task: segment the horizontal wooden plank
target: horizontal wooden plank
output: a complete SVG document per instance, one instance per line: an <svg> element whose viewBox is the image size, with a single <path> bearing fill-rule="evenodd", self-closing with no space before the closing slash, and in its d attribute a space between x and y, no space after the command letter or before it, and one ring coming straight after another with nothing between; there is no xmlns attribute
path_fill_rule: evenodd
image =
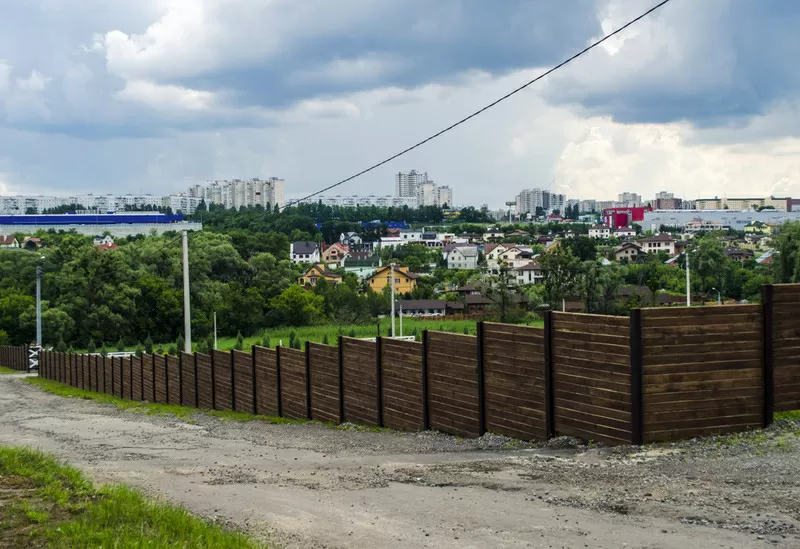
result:
<svg viewBox="0 0 800 549"><path fill-rule="evenodd" d="M694 318L705 318L719 316L726 316L740 314L756 314L761 312L761 305L746 304L742 305L710 306L682 307L668 307L646 308L642 309L642 317L643 321L663 318L683 321L690 321Z"/></svg>
<svg viewBox="0 0 800 549"><path fill-rule="evenodd" d="M732 398L736 398L740 396L744 398L762 394L761 380L750 380L750 383L739 387L730 387L724 388L714 385L704 390L679 390L667 391L659 393L647 393L644 397L644 405L646 411L652 406L662 403L669 403L683 401L722 400Z"/></svg>
<svg viewBox="0 0 800 549"><path fill-rule="evenodd" d="M630 366L589 360L576 357L569 357L553 355L553 372L564 370L565 371L579 370L585 373L589 377L604 379L610 379L614 381L624 381L630 378Z"/></svg>
<svg viewBox="0 0 800 549"><path fill-rule="evenodd" d="M762 344L760 339L756 339L741 341L736 341L735 347L732 345L730 340L706 340L690 344L683 342L671 344L661 344L654 341L652 343L643 346L643 355L645 359L650 358L658 357L665 354L672 355L684 355L705 354L723 352L737 352L756 351L760 352Z"/></svg>
<svg viewBox="0 0 800 549"><path fill-rule="evenodd" d="M554 426L557 434L574 436L586 440L593 440L599 442L610 444L629 444L631 440L631 431L618 429L605 425L598 424L584 418L577 418L563 416L554 418Z"/></svg>
<svg viewBox="0 0 800 549"><path fill-rule="evenodd" d="M598 423L609 425L624 429L630 429L631 421L631 413L628 411L594 405L587 402L555 395L554 398L554 414L559 415L566 415L578 418L578 414L595 418Z"/></svg>
<svg viewBox="0 0 800 549"><path fill-rule="evenodd" d="M679 421L685 420L698 421L709 419L717 419L721 417L725 417L749 415L758 415L763 413L763 403L752 401L748 404L741 404L721 406L714 408L688 409L679 409L661 412L649 412L644 415L643 424L647 427L654 425L672 425L677 426Z"/></svg>
<svg viewBox="0 0 800 549"><path fill-rule="evenodd" d="M552 352L553 356L564 357L572 357L599 362L627 366L630 362L630 354L629 347L615 346L611 346L606 344L590 343L583 343L576 341L570 341L564 340L554 335Z"/></svg>
<svg viewBox="0 0 800 549"><path fill-rule="evenodd" d="M643 332L643 345L645 349L654 345L659 345L672 346L705 344L716 338L711 334L666 334L658 330L654 330L650 332ZM761 334L753 331L742 331L724 334L725 341L748 342L761 342Z"/></svg>
<svg viewBox="0 0 800 549"><path fill-rule="evenodd" d="M554 387L564 383L581 385L595 387L617 392L623 394L630 394L630 383L629 379L622 379L610 378L601 374L598 375L586 374L584 370L573 368L561 368L558 372L554 372L553 377Z"/></svg>
<svg viewBox="0 0 800 549"><path fill-rule="evenodd" d="M544 329L541 327L506 324L490 322L484 322L484 331L485 335L491 334L502 333L521 335L544 336Z"/></svg>
<svg viewBox="0 0 800 549"><path fill-rule="evenodd" d="M697 326L707 328L711 331L718 331L720 326L744 326L759 330L761 323L761 313L760 309L756 311L744 314L730 314L714 316L686 317L678 319L672 318L643 318L642 323L643 330L649 330L679 326Z"/></svg>
<svg viewBox="0 0 800 549"><path fill-rule="evenodd" d="M721 337L732 336L736 334L749 334L753 337L759 337L760 318L752 322L739 324L714 324L662 326L655 329L643 330L643 336L645 340L654 336L657 339L665 337L675 336L704 335L709 339L716 339Z"/></svg>
<svg viewBox="0 0 800 549"><path fill-rule="evenodd" d="M608 393L599 395L595 391L591 389L580 392L573 392L568 389L560 387L554 390L554 397L562 399L581 403L585 403L603 408L613 409L629 415L632 409L630 399L622 400L618 398L609 397ZM580 388L575 389L580 390Z"/></svg>
<svg viewBox="0 0 800 549"><path fill-rule="evenodd" d="M749 353L740 355L733 353L723 353L708 355L692 355L681 357L664 356L664 363L653 363L649 361L643 365L643 373L645 377L664 374L692 373L696 374L704 372L723 370L750 369L761 362L760 353ZM697 362L706 356L707 362ZM692 362L681 362L681 360L687 361L691 360Z"/></svg>
<svg viewBox="0 0 800 549"><path fill-rule="evenodd" d="M644 377L643 386L676 383L689 383L695 381L730 380L737 379L760 379L764 375L757 362L755 366L750 368L740 368L738 366L733 366L729 369L725 369L706 371L698 371L693 367L682 373L672 374L649 374ZM754 362L748 362L752 367ZM732 360L729 364L735 364Z"/></svg>
<svg viewBox="0 0 800 549"><path fill-rule="evenodd" d="M701 428L713 430L714 428L721 427L728 425L734 425L751 424L755 426L760 426L762 421L762 416L761 409L753 413L745 414L715 415L711 417L677 418L659 422L650 422L646 424L646 429L652 431Z"/></svg>
<svg viewBox="0 0 800 549"><path fill-rule="evenodd" d="M629 322L628 317L615 316L580 313L570 313L557 311L553 311L553 318L554 322L572 322L595 326L596 325L602 325L624 327L628 328Z"/></svg>
<svg viewBox="0 0 800 549"><path fill-rule="evenodd" d="M622 338L629 337L629 327L627 322L622 326L602 324L587 324L584 322L558 321L553 320L553 332L565 332L584 333L611 336L616 336Z"/></svg>
<svg viewBox="0 0 800 549"><path fill-rule="evenodd" d="M678 429L672 430L668 429L655 431L656 430L645 431L645 442L666 442L704 436L708 436L716 434L723 434L736 432L740 432L759 427L758 423L745 423L722 426L718 426L714 428L704 428Z"/></svg>

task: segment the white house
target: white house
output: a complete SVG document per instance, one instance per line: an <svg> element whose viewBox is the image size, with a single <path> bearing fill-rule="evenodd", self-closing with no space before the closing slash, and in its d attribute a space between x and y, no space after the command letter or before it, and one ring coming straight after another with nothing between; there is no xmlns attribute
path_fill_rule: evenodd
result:
<svg viewBox="0 0 800 549"><path fill-rule="evenodd" d="M315 264L320 262L320 250L318 245L316 242L308 241L298 241L290 243L290 257L292 262L297 263L313 263Z"/></svg>
<svg viewBox="0 0 800 549"><path fill-rule="evenodd" d="M453 269L474 270L478 268L478 250L477 246L457 246L448 253L447 260L448 268Z"/></svg>
<svg viewBox="0 0 800 549"><path fill-rule="evenodd" d="M504 237L504 233L498 228L487 228L483 235L483 239L495 239Z"/></svg>
<svg viewBox="0 0 800 549"><path fill-rule="evenodd" d="M621 227L614 230L613 235L618 238L632 237L636 235L636 230L630 227Z"/></svg>
<svg viewBox="0 0 800 549"><path fill-rule="evenodd" d="M515 268L517 282L520 284L538 284L543 282L543 275L541 266L535 259L525 265Z"/></svg>
<svg viewBox="0 0 800 549"><path fill-rule="evenodd" d="M637 244L641 247L644 252L649 254L654 253L667 252L670 256L674 256L676 254L675 247L676 242L675 238L668 234L662 233L652 237L644 238L637 241Z"/></svg>
<svg viewBox="0 0 800 549"><path fill-rule="evenodd" d="M590 238L601 239L608 239L611 235L611 228L602 224L598 224L591 227L588 234Z"/></svg>
<svg viewBox="0 0 800 549"><path fill-rule="evenodd" d="M363 245L363 240L359 234L355 232L347 232L342 234L341 232L339 241L342 245L346 246L351 249L358 249Z"/></svg>
<svg viewBox="0 0 800 549"><path fill-rule="evenodd" d="M95 236L93 240L94 246L110 246L114 244L114 238L110 235L103 236Z"/></svg>
<svg viewBox="0 0 800 549"><path fill-rule="evenodd" d="M399 238L403 242L421 242L423 237L423 233L421 230L411 229L401 229Z"/></svg>

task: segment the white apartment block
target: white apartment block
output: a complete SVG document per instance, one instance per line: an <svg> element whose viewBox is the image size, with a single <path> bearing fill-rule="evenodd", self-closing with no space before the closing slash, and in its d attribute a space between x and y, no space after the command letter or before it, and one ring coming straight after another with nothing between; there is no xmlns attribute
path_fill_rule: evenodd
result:
<svg viewBox="0 0 800 549"><path fill-rule="evenodd" d="M408 172L398 172L395 176L395 195L399 197L407 197L416 198L418 194L418 190L421 185L428 182L428 176L427 172L417 172L415 169Z"/></svg>
<svg viewBox="0 0 800 549"><path fill-rule="evenodd" d="M436 205L440 207L454 207L453 195L453 191L451 187L447 186L437 186L437 192Z"/></svg>
<svg viewBox="0 0 800 549"><path fill-rule="evenodd" d="M618 195L618 201L622 207L640 207L642 204L642 196L638 194L629 192L624 192Z"/></svg>
<svg viewBox="0 0 800 549"><path fill-rule="evenodd" d="M213 181L205 185L194 185L187 190L188 197L202 199L207 204L221 205L228 209L237 209L241 207L261 206L265 208L285 205L285 180L273 177L265 180L255 178L247 180L234 179Z"/></svg>
<svg viewBox="0 0 800 549"><path fill-rule="evenodd" d="M398 197L389 195L383 196L370 195L362 196L358 195L348 196L335 195L337 196L319 196L303 201L303 203L321 203L327 206L349 207L366 206L389 207L405 207L416 208L418 204L417 197Z"/></svg>
<svg viewBox="0 0 800 549"><path fill-rule="evenodd" d="M535 215L537 208L541 208L547 212L558 210L563 213L567 200L565 194L550 193L552 192L538 188L522 190L516 198L517 208L517 214L521 216L528 214Z"/></svg>

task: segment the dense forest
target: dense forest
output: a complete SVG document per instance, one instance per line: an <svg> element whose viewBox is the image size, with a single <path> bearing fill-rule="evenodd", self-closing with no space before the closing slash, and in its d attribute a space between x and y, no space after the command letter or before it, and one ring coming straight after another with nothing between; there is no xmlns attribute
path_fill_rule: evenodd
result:
<svg viewBox="0 0 800 549"><path fill-rule="evenodd" d="M44 247L37 253L15 250L0 250L0 343L30 343L35 335L35 272L37 265L43 267L43 332L45 343L52 345L62 341L75 348L104 343L113 348L121 339L127 346L150 339L162 343L177 341L183 327L181 243L178 234L117 239L118 249L102 250L92 245L92 238L71 233L38 233ZM321 285L312 291L302 290L295 282L303 269L288 260L290 240L335 240L345 228L359 231L368 239L380 236L381 225L365 228L353 221L329 220L322 223L320 231L313 219L291 208L279 214L254 208L241 211L211 210L203 213L204 231L190 234L190 270L194 341L205 341L213 329L213 312L217 312L220 335L252 335L267 327L329 323L346 324L366 322L389 311L389 294L367 291L354 275L345 276L345 283L337 286ZM590 312L624 313L627 305L615 298L622 285L646 286L654 291L684 292L685 281L681 262L677 268L664 265L662 257L651 256L642 264L601 266L596 259L604 244L580 235L564 239L563 244L541 258L546 283L518 289L510 279L499 283L530 295L531 308L544 303L559 303L562 298L581 301ZM771 266L758 266L753 260L741 264L725 257L723 245L714 234L696 239L692 258L693 291L713 295L712 288L718 288L726 298L758 300L760 285L771 282L800 282L800 223L786 225L775 242L780 254ZM423 274L411 298L457 297L447 291L473 278L487 278L478 271L451 271L444 268L441 251L416 245L381 251L384 262L393 258ZM554 228L524 226L530 235L517 237L533 243L536 235ZM480 228L463 223L447 227L462 233ZM545 250L534 243L537 253Z"/></svg>

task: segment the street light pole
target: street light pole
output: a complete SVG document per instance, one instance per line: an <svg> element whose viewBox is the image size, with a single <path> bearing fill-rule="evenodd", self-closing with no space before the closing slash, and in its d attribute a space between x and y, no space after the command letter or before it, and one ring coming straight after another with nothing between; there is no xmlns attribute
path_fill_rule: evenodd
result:
<svg viewBox="0 0 800 549"><path fill-rule="evenodd" d="M191 328L190 292L189 271L188 240L188 231L182 231L183 257L183 279L184 303L185 353L192 353Z"/></svg>
<svg viewBox="0 0 800 549"><path fill-rule="evenodd" d="M42 269L41 265L37 265L36 270L36 343L40 348L42 344L42 321L41 298L41 281Z"/></svg>
<svg viewBox="0 0 800 549"><path fill-rule="evenodd" d="M690 265L689 252L687 249L684 253L685 257L686 279L686 306L689 307L691 306L691 295L690 272Z"/></svg>
<svg viewBox="0 0 800 549"><path fill-rule="evenodd" d="M721 305L721 291L716 288L712 288L712 291L716 291L718 294L717 305Z"/></svg>
<svg viewBox="0 0 800 549"><path fill-rule="evenodd" d="M395 336L395 286L394 265L393 261L390 265L391 287L391 337L394 338Z"/></svg>

